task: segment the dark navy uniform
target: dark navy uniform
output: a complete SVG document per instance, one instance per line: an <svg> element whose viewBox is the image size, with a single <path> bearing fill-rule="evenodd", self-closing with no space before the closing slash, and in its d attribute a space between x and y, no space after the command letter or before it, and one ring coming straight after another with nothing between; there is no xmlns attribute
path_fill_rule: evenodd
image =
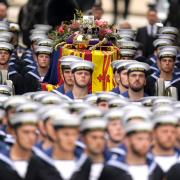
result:
<svg viewBox="0 0 180 180"><path fill-rule="evenodd" d="M65 95L71 99L74 99L74 95L73 95L72 91L70 91L65 94Z"/></svg>
<svg viewBox="0 0 180 180"><path fill-rule="evenodd" d="M125 92L121 94L121 95L127 98L129 98L129 96L128 91ZM148 97L148 94L144 93L144 97Z"/></svg>
<svg viewBox="0 0 180 180"><path fill-rule="evenodd" d="M177 163L173 166L171 167L167 174L167 180L179 180L180 174L180 162Z"/></svg>
<svg viewBox="0 0 180 180"><path fill-rule="evenodd" d="M10 158L10 148L7 146L2 149L1 147L0 156L0 170L1 168L0 179L3 180L24 180L22 179L31 180L31 179L33 180L32 176L34 175L37 164L38 163L31 163L34 162L34 156L35 158L34 154L31 159L27 162L28 164L28 165L25 177L20 176L16 169L15 165L14 167L14 163ZM33 165L36 164L35 166Z"/></svg>
<svg viewBox="0 0 180 180"><path fill-rule="evenodd" d="M132 180L132 177L128 169L128 166L125 161L126 154L118 156L114 157L113 157L108 161L106 166L104 168L99 179L100 180L108 180L110 179L117 180L121 179L126 180ZM147 156L147 163L148 169L149 179L154 180L162 180L164 176L162 171L160 167L155 163L151 155ZM124 152L125 154L125 151Z"/></svg>
<svg viewBox="0 0 180 180"><path fill-rule="evenodd" d="M111 90L111 91L118 94L121 94L119 87L116 87Z"/></svg>
<svg viewBox="0 0 180 180"><path fill-rule="evenodd" d="M34 152L35 152L39 159L39 163L38 168L36 164L35 166L37 167L37 171L33 178L35 178L32 180L63 180L62 176L55 166L54 161L51 156L46 155L46 154L39 150L35 148L34 147ZM84 154L82 154L81 157L76 159L76 169L72 175L70 179L71 180L84 180L88 179L90 171L91 164L91 160ZM51 153L53 151L52 149ZM33 162L36 163L36 161Z"/></svg>
<svg viewBox="0 0 180 180"><path fill-rule="evenodd" d="M46 154L50 156L52 148L50 147L46 149L43 147L43 141L41 141L39 142L34 146Z"/></svg>
<svg viewBox="0 0 180 180"><path fill-rule="evenodd" d="M62 85L55 89L54 91L57 91L63 94L65 94L64 85L63 83Z"/></svg>

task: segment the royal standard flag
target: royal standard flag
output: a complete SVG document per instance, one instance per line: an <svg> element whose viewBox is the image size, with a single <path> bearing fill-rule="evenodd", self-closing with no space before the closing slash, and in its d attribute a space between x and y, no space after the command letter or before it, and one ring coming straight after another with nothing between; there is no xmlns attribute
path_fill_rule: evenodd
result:
<svg viewBox="0 0 180 180"><path fill-rule="evenodd" d="M113 87L113 74L112 69L110 65L113 60L117 59L117 51L116 47L108 47L108 50L104 51L105 50L92 50L94 51L87 50L83 50L71 49L62 47L61 49L60 47L60 59L62 56L73 55L80 57L83 59L88 60L93 62L95 66L94 71L92 77L92 83L91 88L92 92L105 91L110 91Z"/></svg>

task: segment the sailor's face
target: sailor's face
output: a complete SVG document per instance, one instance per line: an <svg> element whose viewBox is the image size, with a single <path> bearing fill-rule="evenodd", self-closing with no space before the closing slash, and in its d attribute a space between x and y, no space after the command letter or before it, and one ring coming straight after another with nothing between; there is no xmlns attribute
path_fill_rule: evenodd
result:
<svg viewBox="0 0 180 180"><path fill-rule="evenodd" d="M103 111L107 111L109 108L108 102L106 101L102 101L98 103L97 106L97 107Z"/></svg>
<svg viewBox="0 0 180 180"><path fill-rule="evenodd" d="M130 60L134 58L132 57L126 56L122 56L121 59L124 60Z"/></svg>
<svg viewBox="0 0 180 180"><path fill-rule="evenodd" d="M177 128L177 143L180 144L180 122Z"/></svg>
<svg viewBox="0 0 180 180"><path fill-rule="evenodd" d="M10 57L10 53L8 51L4 50L0 50L0 65L6 65L8 62Z"/></svg>
<svg viewBox="0 0 180 180"><path fill-rule="evenodd" d="M171 125L167 125L169 124L165 125L162 125L158 127L154 130L154 135L155 143L159 146L165 150L168 150L174 147L176 142L177 133L176 129L177 130L175 126Z"/></svg>
<svg viewBox="0 0 180 180"><path fill-rule="evenodd" d="M160 67L161 71L162 71L166 73L172 73L173 72L175 63L173 58L163 58L158 62L160 63Z"/></svg>
<svg viewBox="0 0 180 180"><path fill-rule="evenodd" d="M73 86L74 82L72 74L70 69L64 69L62 73L63 73L64 82L68 84L66 85Z"/></svg>
<svg viewBox="0 0 180 180"><path fill-rule="evenodd" d="M52 124L52 120L50 119L48 119L44 124L45 131L47 135L48 135L51 140L51 141L55 141L56 139L56 137L53 125Z"/></svg>
<svg viewBox="0 0 180 180"><path fill-rule="evenodd" d="M124 129L122 124L120 120L121 119L113 119L115 120L111 120L108 124L107 130L110 138L113 142L119 143L123 140L124 136Z"/></svg>
<svg viewBox="0 0 180 180"><path fill-rule="evenodd" d="M105 131L101 130L96 130L88 132L87 132L84 137L84 143L85 143L87 147L87 151L90 153L95 155L102 154L104 150L105 146Z"/></svg>
<svg viewBox="0 0 180 180"><path fill-rule="evenodd" d="M87 87L91 80L91 73L88 71L84 70L80 70L75 72L74 73L74 81L76 85L82 88L83 88Z"/></svg>
<svg viewBox="0 0 180 180"><path fill-rule="evenodd" d="M151 133L147 132L140 132L133 134L128 137L128 145L131 151L138 156L143 157L145 157L150 147L152 139Z"/></svg>
<svg viewBox="0 0 180 180"><path fill-rule="evenodd" d="M56 135L57 141L59 148L65 152L74 152L75 146L75 142L76 142L78 138L79 132L78 128L74 128L69 127L65 128L61 128L58 130L56 130Z"/></svg>
<svg viewBox="0 0 180 180"><path fill-rule="evenodd" d="M25 150L29 151L29 150L33 149L32 148L35 144L37 140L37 127L34 125L23 125L19 127L16 130L15 136L16 142L19 146Z"/></svg>
<svg viewBox="0 0 180 180"><path fill-rule="evenodd" d="M146 78L144 73L142 72L134 71L136 72L132 72L128 75L129 89L130 87L133 91L137 92L141 91L144 87L146 83Z"/></svg>
<svg viewBox="0 0 180 180"><path fill-rule="evenodd" d="M127 70L122 70L119 74L120 78L120 82L122 85L123 86L127 88L128 88L128 81Z"/></svg>
<svg viewBox="0 0 180 180"><path fill-rule="evenodd" d="M119 75L117 71L115 71L114 76L113 78L116 85L118 86L119 84L119 79L120 79Z"/></svg>
<svg viewBox="0 0 180 180"><path fill-rule="evenodd" d="M39 67L44 68L45 68L49 67L50 61L50 56L46 54L39 54L37 57L37 62Z"/></svg>

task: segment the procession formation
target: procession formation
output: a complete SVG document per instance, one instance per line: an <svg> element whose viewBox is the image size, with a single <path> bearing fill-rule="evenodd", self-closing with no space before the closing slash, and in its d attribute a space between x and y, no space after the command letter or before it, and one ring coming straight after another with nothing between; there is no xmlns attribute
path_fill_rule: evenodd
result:
<svg viewBox="0 0 180 180"><path fill-rule="evenodd" d="M19 44L20 28L18 24L4 20L0 21L0 180L179 180L180 176L180 66L179 31L176 27L163 25L157 22L157 12L154 8L150 8L147 13L148 25L134 31L126 21L118 26L111 26L106 21L101 19L102 8L95 5L91 15L84 15L78 10L74 15L74 19L68 22L62 22L57 28L46 24L35 24L29 33L30 45L25 48Z"/></svg>

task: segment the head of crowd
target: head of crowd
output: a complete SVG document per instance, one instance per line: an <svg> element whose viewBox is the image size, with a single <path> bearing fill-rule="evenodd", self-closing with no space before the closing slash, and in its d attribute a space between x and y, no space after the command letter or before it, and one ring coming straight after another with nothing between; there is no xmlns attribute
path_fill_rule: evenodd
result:
<svg viewBox="0 0 180 180"><path fill-rule="evenodd" d="M142 180L177 180L180 175L180 101L180 52L178 44L179 32L177 28L169 26L159 27L157 23L156 10L150 10L147 14L148 23L147 32L154 26L153 34L148 34L151 42L152 52L147 57L143 42L138 41L142 29L135 31L127 21L117 27L116 32L120 38L117 42L118 58L111 62L111 69L113 76L114 87L111 92L101 91L91 93L91 87L93 80L93 73L98 67L93 62L74 55L63 56L57 59L60 66L60 72L63 82L50 92L42 90L41 84L46 82L48 72L53 73L52 65L54 56L57 52L54 48L54 42L48 35L52 28L50 25L36 24L30 32L31 47L26 49L18 44L20 29L18 24L0 20L0 170L0 179L5 180L25 180L111 180L138 180L142 178ZM93 6L93 11L99 17L103 10Z"/></svg>

